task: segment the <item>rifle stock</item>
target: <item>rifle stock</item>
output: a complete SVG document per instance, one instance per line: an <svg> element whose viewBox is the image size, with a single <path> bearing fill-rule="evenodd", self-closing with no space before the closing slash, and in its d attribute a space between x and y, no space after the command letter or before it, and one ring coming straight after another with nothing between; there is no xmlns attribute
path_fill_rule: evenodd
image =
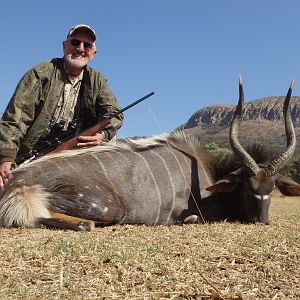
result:
<svg viewBox="0 0 300 300"><path fill-rule="evenodd" d="M103 129L108 125L110 124L110 119L111 119L116 116L132 107L148 98L153 95L154 95L154 92L152 92L130 104L129 105L113 114L109 117L108 118L104 118L101 120L96 124L83 131L76 136L67 140L56 146L53 150L48 152L47 154L51 154L58 153L65 150L69 150L72 149L77 146L78 142L78 138L80 135L85 136L91 136L99 132Z"/></svg>
<svg viewBox="0 0 300 300"><path fill-rule="evenodd" d="M62 143L57 146L56 147L56 148L48 153L49 154L59 153L60 152L66 150L70 150L76 147L78 143L78 137L82 135L83 136L91 136L97 133L98 133L108 125L110 124L110 120L105 118L103 119L95 125L90 127L74 137L69 139Z"/></svg>

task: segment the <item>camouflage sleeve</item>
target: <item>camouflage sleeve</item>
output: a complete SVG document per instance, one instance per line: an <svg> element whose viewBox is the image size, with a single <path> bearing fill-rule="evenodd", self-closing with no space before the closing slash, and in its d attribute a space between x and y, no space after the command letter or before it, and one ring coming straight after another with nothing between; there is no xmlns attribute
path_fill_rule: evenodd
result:
<svg viewBox="0 0 300 300"><path fill-rule="evenodd" d="M28 128L34 119L35 113L35 108L40 98L39 96L40 90L40 83L33 69L24 75L18 84L14 93L7 106L0 122L0 163L7 161L14 161L22 139L26 133Z"/></svg>
<svg viewBox="0 0 300 300"><path fill-rule="evenodd" d="M98 118L105 117L120 110L120 107L115 96L114 95L111 91L107 83L106 79L103 79L101 83L101 87L96 100L96 110L97 116ZM121 113L116 117L111 119L111 123L105 128L105 132L107 136L108 140L110 140L115 136L117 131L122 125L123 118L123 114Z"/></svg>

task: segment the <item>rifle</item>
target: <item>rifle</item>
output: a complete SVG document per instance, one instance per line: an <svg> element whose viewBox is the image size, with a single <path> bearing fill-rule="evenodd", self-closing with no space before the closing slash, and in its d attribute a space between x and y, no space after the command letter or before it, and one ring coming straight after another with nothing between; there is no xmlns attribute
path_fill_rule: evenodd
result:
<svg viewBox="0 0 300 300"><path fill-rule="evenodd" d="M56 137L48 141L46 146L44 146L40 149L34 149L24 155L24 156L20 157L16 160L16 164L18 165L25 162L29 162L39 157L50 154L58 153L65 150L69 150L75 148L78 143L78 136L82 135L86 136L90 136L95 134L99 132L103 129L110 124L110 120L115 117L132 107L148 98L155 94L152 92L130 104L124 108L106 117L101 118L98 123L84 130L78 134L74 137L70 137L69 135L65 135L62 139Z"/></svg>

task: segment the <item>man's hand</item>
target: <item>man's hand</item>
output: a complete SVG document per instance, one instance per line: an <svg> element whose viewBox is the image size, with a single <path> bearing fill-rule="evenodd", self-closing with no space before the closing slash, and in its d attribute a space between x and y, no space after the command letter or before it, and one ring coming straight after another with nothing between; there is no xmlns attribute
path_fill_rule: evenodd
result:
<svg viewBox="0 0 300 300"><path fill-rule="evenodd" d="M81 147L94 146L98 145L105 140L104 134L102 133L98 133L92 136L79 136L78 138L79 144L78 142L77 147Z"/></svg>
<svg viewBox="0 0 300 300"><path fill-rule="evenodd" d="M8 180L11 173L11 169L13 162L2 162L4 163L0 164L0 188L3 189L4 185Z"/></svg>

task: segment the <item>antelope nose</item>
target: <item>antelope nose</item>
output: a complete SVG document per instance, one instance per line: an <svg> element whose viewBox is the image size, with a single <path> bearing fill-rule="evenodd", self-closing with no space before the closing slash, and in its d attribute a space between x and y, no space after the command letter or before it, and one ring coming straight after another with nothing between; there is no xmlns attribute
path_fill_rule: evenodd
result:
<svg viewBox="0 0 300 300"><path fill-rule="evenodd" d="M270 225L270 222L268 221L265 222L257 221L252 222L256 225Z"/></svg>

